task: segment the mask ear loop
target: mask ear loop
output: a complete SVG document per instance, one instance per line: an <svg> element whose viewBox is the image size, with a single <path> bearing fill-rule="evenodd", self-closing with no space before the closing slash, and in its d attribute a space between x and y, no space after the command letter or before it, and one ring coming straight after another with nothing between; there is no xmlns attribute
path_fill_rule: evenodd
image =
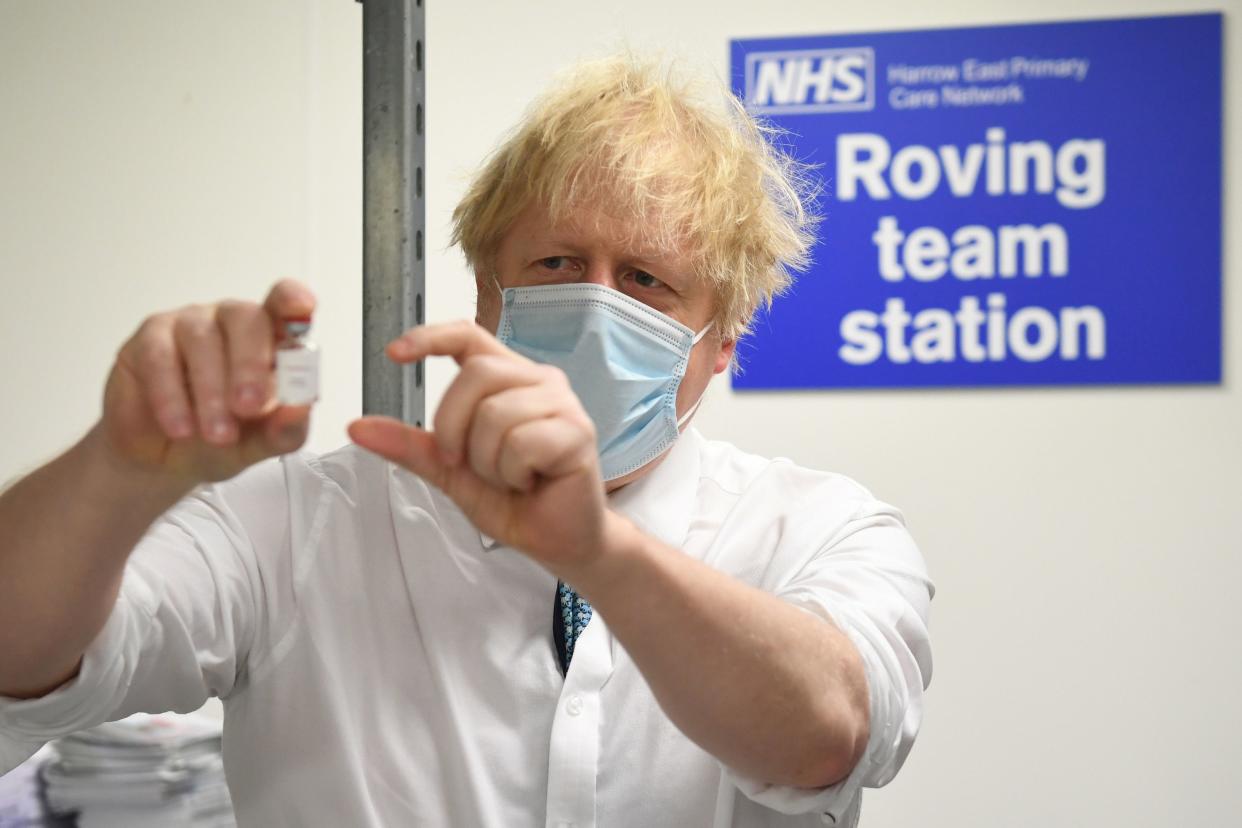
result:
<svg viewBox="0 0 1242 828"><path fill-rule="evenodd" d="M677 426L680 430L689 420L698 409L706 396L707 390L705 387L704 391L699 398L677 421Z"/></svg>
<svg viewBox="0 0 1242 828"><path fill-rule="evenodd" d="M490 276L490 282L495 289L497 294L497 299L498 305L501 309L503 317L503 311L505 307L504 298L504 291L500 284L497 272L494 271ZM482 297L481 293L479 299L476 303L477 307L482 305ZM485 292L486 287L482 288Z"/></svg>
<svg viewBox="0 0 1242 828"><path fill-rule="evenodd" d="M677 426L679 430L684 426L698 409L702 403L707 393L706 387L698 399L677 421ZM714 320L708 323L705 327L694 336L691 345L692 349L714 326Z"/></svg>

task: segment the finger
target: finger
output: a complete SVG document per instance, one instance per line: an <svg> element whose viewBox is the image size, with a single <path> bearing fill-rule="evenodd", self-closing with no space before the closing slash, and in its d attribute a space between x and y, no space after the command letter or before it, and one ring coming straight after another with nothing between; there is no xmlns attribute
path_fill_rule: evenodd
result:
<svg viewBox="0 0 1242 828"><path fill-rule="evenodd" d="M243 466L249 466L269 458L298 450L305 444L309 433L311 407L307 406L287 406L275 409L270 415L261 419L243 421L239 427L240 435L237 448Z"/></svg>
<svg viewBox="0 0 1242 828"><path fill-rule="evenodd" d="M179 353L186 366L191 394L200 432L209 443L220 445L231 445L238 437L237 425L226 404L226 365L223 337L210 311L205 309L186 309L177 315L173 329Z"/></svg>
<svg viewBox="0 0 1242 828"><path fill-rule="evenodd" d="M160 427L169 438L176 440L192 437L195 432L190 398L186 390L185 377L173 337L171 316L161 315L146 320L122 353L121 360L128 362L145 393L146 402Z"/></svg>
<svg viewBox="0 0 1242 828"><path fill-rule="evenodd" d="M295 451L306 442L309 432L311 406L282 406L277 408L263 420L253 426L262 438L261 449L264 458Z"/></svg>
<svg viewBox="0 0 1242 828"><path fill-rule="evenodd" d="M393 418L378 416L367 416L354 421L348 425L348 434L356 444L397 464L426 479L434 485L443 488L447 467L440 457L434 437L425 430L410 426Z"/></svg>
<svg viewBox="0 0 1242 828"><path fill-rule="evenodd" d="M596 448L592 434L571 418L553 417L524 422L509 430L505 436L498 460L498 470L507 485L520 491L531 491L539 477L559 477L590 466L594 461Z"/></svg>
<svg viewBox="0 0 1242 828"><path fill-rule="evenodd" d="M228 370L228 403L233 414L243 418L259 417L271 395L274 329L272 319L263 307L253 303L226 301L217 306L217 318L224 337Z"/></svg>
<svg viewBox="0 0 1242 828"><path fill-rule="evenodd" d="M471 320L460 320L455 322L416 326L388 344L387 353L393 361L404 363L417 361L429 356L451 356L460 364L472 356L488 354L498 355L509 354L518 359L525 360L500 343L492 334Z"/></svg>
<svg viewBox="0 0 1242 828"><path fill-rule="evenodd" d="M355 443L414 473L442 491L460 507L470 520L480 526L491 525L493 534L512 517L504 515L508 494L491 486L463 465L450 467L440 459L434 437L429 433L388 417L368 416L354 421L348 427L349 434Z"/></svg>
<svg viewBox="0 0 1242 828"><path fill-rule="evenodd" d="M442 398L434 419L435 438L443 454L452 463L456 463L465 454L467 437L478 406L482 400L510 388L535 385L546 379L547 374L543 368L531 362L514 359L510 354L485 354L473 357L463 364L462 369Z"/></svg>
<svg viewBox="0 0 1242 828"><path fill-rule="evenodd" d="M498 463L503 441L511 429L527 421L548 418L565 411L576 403L568 391L541 384L510 389L488 396L479 403L469 426L466 455L471 467L477 474L495 485L508 486L512 483L501 474Z"/></svg>
<svg viewBox="0 0 1242 828"><path fill-rule="evenodd" d="M285 279L276 283L269 292L264 302L264 309L274 323L288 317L308 316L313 315L317 303L314 295L307 286L295 280Z"/></svg>

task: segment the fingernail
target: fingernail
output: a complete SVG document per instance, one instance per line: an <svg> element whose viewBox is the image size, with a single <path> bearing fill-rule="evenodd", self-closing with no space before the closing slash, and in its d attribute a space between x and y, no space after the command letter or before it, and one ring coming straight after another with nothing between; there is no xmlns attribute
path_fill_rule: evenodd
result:
<svg viewBox="0 0 1242 828"><path fill-rule="evenodd" d="M261 401L261 393L257 386L248 384L241 386L237 393L237 399L240 404L247 406L258 405Z"/></svg>
<svg viewBox="0 0 1242 828"><path fill-rule="evenodd" d="M226 419L214 419L209 426L209 432L212 438L219 440L227 440L231 434L231 425Z"/></svg>
<svg viewBox="0 0 1242 828"><path fill-rule="evenodd" d="M188 418L184 416L174 416L169 421L169 428L172 437L179 439L188 437L193 434L193 428Z"/></svg>

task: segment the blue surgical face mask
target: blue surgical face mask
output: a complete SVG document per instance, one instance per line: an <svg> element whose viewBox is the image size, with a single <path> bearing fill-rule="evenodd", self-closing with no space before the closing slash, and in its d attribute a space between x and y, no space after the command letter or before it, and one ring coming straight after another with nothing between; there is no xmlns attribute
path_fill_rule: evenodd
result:
<svg viewBox="0 0 1242 828"><path fill-rule="evenodd" d="M711 323L698 333L671 318L618 291L593 283L502 289L503 307L496 337L503 344L534 361L559 367L566 373L574 391L595 424L603 479L617 479L646 465L670 448L679 435L679 428L696 409L701 399L679 420L676 413L677 393L693 347L711 328Z"/></svg>

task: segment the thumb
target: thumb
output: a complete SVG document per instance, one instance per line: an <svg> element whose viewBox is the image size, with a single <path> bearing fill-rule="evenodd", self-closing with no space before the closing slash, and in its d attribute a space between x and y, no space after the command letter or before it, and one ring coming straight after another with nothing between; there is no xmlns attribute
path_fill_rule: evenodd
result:
<svg viewBox="0 0 1242 828"><path fill-rule="evenodd" d="M273 456L295 451L305 443L308 436L311 406L282 406L272 411L258 426L258 436L261 443L260 451L266 456Z"/></svg>
<svg viewBox="0 0 1242 828"><path fill-rule="evenodd" d="M397 464L439 487L448 469L442 459L434 438L429 432L406 424L393 418L381 416L367 416L351 422L347 433L356 444Z"/></svg>

